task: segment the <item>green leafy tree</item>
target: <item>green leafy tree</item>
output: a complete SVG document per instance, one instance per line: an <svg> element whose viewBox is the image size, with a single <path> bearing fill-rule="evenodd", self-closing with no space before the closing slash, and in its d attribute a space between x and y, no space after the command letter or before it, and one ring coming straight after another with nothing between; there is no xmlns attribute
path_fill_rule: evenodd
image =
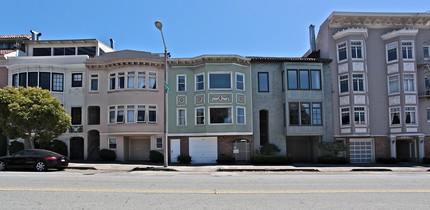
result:
<svg viewBox="0 0 430 210"><path fill-rule="evenodd" d="M10 87L6 87L0 90L0 127L5 135L12 139L16 138L20 138L24 139L24 147L27 149L34 148L34 139L47 140L51 140L63 133L67 131L71 124L71 118L67 113L65 109L57 98L51 96L49 91L38 88L29 87L27 88L22 87L16 88Z"/></svg>

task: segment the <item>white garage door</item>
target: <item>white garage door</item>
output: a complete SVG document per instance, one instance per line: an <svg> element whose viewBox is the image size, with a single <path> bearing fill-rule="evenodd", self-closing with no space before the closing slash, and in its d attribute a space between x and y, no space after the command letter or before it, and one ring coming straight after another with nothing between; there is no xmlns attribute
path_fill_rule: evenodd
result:
<svg viewBox="0 0 430 210"><path fill-rule="evenodd" d="M192 163L216 163L217 157L218 157L217 148L217 137L192 137L194 138L189 138L189 154L191 157Z"/></svg>
<svg viewBox="0 0 430 210"><path fill-rule="evenodd" d="M373 162L374 157L373 152L373 143L372 139L350 139L350 162L353 163L369 163Z"/></svg>

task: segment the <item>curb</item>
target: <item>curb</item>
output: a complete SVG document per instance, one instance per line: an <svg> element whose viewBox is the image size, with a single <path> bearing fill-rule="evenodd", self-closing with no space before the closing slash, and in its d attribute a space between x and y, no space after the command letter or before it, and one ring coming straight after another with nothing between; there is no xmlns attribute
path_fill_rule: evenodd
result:
<svg viewBox="0 0 430 210"><path fill-rule="evenodd" d="M351 169L351 172L389 172L393 171L392 169L380 168L361 168L359 169Z"/></svg>
<svg viewBox="0 0 430 210"><path fill-rule="evenodd" d="M216 171L221 172L321 172L317 169L219 169Z"/></svg>
<svg viewBox="0 0 430 210"><path fill-rule="evenodd" d="M68 170L66 169L79 170L98 170L94 167L67 167L64 169Z"/></svg>

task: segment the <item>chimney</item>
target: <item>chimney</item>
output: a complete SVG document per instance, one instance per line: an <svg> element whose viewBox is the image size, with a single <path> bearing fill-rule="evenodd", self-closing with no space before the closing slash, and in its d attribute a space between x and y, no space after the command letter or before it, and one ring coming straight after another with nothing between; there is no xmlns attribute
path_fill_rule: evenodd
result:
<svg viewBox="0 0 430 210"><path fill-rule="evenodd" d="M309 33L310 43L310 47L311 53L316 51L316 48L315 27L312 23L309 27Z"/></svg>
<svg viewBox="0 0 430 210"><path fill-rule="evenodd" d="M35 30L30 30L30 31L32 35L32 41L39 41L40 37L42 34L42 33L34 31Z"/></svg>
<svg viewBox="0 0 430 210"><path fill-rule="evenodd" d="M111 37L110 42L110 46L113 50L114 48L114 41Z"/></svg>

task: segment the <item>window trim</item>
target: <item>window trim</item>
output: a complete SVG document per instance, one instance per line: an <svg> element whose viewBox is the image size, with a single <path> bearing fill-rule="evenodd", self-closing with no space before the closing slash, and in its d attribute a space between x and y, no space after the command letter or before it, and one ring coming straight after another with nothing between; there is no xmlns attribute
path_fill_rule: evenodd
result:
<svg viewBox="0 0 430 210"><path fill-rule="evenodd" d="M351 108L349 107L341 107L339 108L340 114L340 127L351 127ZM349 120L348 124L343 124L343 119L342 121L343 116L343 112L344 113L348 114L349 118Z"/></svg>
<svg viewBox="0 0 430 210"><path fill-rule="evenodd" d="M365 106L355 106L353 107L354 119L354 125L357 126L367 126L368 122L367 124L367 111ZM361 112L363 113L364 121L365 122L361 123L362 121L360 120L358 124L356 120L355 121L356 114L357 112L361 113ZM360 109L362 108L363 110L356 110L356 108L360 108Z"/></svg>
<svg viewBox="0 0 430 210"><path fill-rule="evenodd" d="M392 95L399 94L401 92L400 81L401 83L400 76L399 74L395 74L393 75L388 75L387 78L388 91L388 95ZM399 89L395 92L391 92L390 85L390 80L391 82L390 78L395 78L393 77L397 77L397 89Z"/></svg>
<svg viewBox="0 0 430 210"><path fill-rule="evenodd" d="M89 80L90 80L89 88L89 92L98 92L99 90L99 75L97 74L90 74ZM92 90L92 81L95 80L97 81L97 86L96 90Z"/></svg>
<svg viewBox="0 0 430 210"><path fill-rule="evenodd" d="M206 111L205 107L196 107L195 110L195 125L197 126L201 125L205 125L206 119L205 120ZM203 119L203 123L199 124L197 119L198 119L199 116L197 114L199 109L203 110L203 117L202 115Z"/></svg>
<svg viewBox="0 0 430 210"><path fill-rule="evenodd" d="M415 73L406 73L404 74L403 75L403 89L405 93L416 93L416 80ZM405 88L410 86L408 85L405 84L406 81L404 80L408 79L408 81L411 80L410 78L406 78L405 76L407 75L412 75L412 83L413 82L412 86L413 90L408 90ZM408 83L409 85L409 82Z"/></svg>
<svg viewBox="0 0 430 210"><path fill-rule="evenodd" d="M145 106L148 108L146 108L148 115L148 119L147 123L152 124L157 124L158 122L158 106L154 104L149 104ZM150 121L150 113L151 111L155 111L155 119L156 117L155 121Z"/></svg>
<svg viewBox="0 0 430 210"><path fill-rule="evenodd" d="M208 72L208 90L233 90L233 80L232 76L233 76L232 72L224 71L226 72ZM230 75L230 87L228 88L211 88L211 75L216 75L214 74L223 75L228 75L226 74Z"/></svg>
<svg viewBox="0 0 430 210"><path fill-rule="evenodd" d="M186 108L177 108L176 111L176 125L182 127L188 126L187 125L187 112ZM182 110L184 115L183 117L184 119L184 124L181 124L180 113Z"/></svg>
<svg viewBox="0 0 430 210"><path fill-rule="evenodd" d="M235 89L239 91L244 91L246 90L245 81L245 74L237 72L235 74ZM238 86L239 83L238 78L239 75L242 76L243 81L242 79L241 83L243 87L242 89L239 89Z"/></svg>
<svg viewBox="0 0 430 210"><path fill-rule="evenodd" d="M423 54L423 59L426 60L430 60L430 45L423 45L423 52L422 50ZM427 53L427 57L424 56L426 56L426 52L425 54L426 49L424 48L427 48Z"/></svg>
<svg viewBox="0 0 430 210"><path fill-rule="evenodd" d="M258 92L270 92L270 84L269 73L267 72L258 72L257 75L258 88ZM260 83L260 75L264 75L263 74L267 75L267 90L261 90Z"/></svg>
<svg viewBox="0 0 430 210"><path fill-rule="evenodd" d="M397 107L389 107L389 126L392 127L401 127L402 125L402 111L400 106L395 106ZM398 113L399 115L399 124L395 124L391 123L393 122L392 114L394 113ZM396 110L393 109L398 109L398 111Z"/></svg>
<svg viewBox="0 0 430 210"><path fill-rule="evenodd" d="M350 46L351 56L351 60L364 60L364 44L363 40L350 40ZM361 50L361 58L355 58L354 59L353 54L352 52L354 47L361 47L360 52ZM360 45L352 45L354 44L351 44L355 42L360 42ZM358 51L359 50L354 50L357 51L356 53L356 55Z"/></svg>
<svg viewBox="0 0 430 210"><path fill-rule="evenodd" d="M233 106L209 106L208 109L209 115L208 120L208 124L211 125L232 125L233 123L233 119L234 115L233 110ZM214 108L221 108L230 109L230 123L212 123L211 120L211 110Z"/></svg>
<svg viewBox="0 0 430 210"><path fill-rule="evenodd" d="M418 119L417 106L405 106L404 114L405 116L405 125L408 126L417 126L418 124ZM413 123L408 123L406 122L407 118L407 114L405 113L412 111L407 109L409 108L413 108L414 116L414 118L415 122Z"/></svg>
<svg viewBox="0 0 430 210"><path fill-rule="evenodd" d="M187 78L185 74L179 74L177 75L176 76L176 92L186 92L187 90ZM183 81L184 89L185 90L179 90L179 85L183 83L179 83L179 77L184 77L184 83Z"/></svg>
<svg viewBox="0 0 430 210"><path fill-rule="evenodd" d="M71 76L72 78L71 87L83 87L83 73L79 72L80 73L72 73ZM75 78L75 74L76 76L80 75L80 82L78 79L76 82Z"/></svg>
<svg viewBox="0 0 430 210"><path fill-rule="evenodd" d="M195 89L196 93L198 91L204 91L205 89L205 74L203 73L199 73L201 74L195 74ZM202 77L202 81L200 83L197 79L199 75L200 76ZM198 84L199 84L202 83L202 89L198 89Z"/></svg>
<svg viewBox="0 0 430 210"><path fill-rule="evenodd" d="M366 91L366 83L365 74L363 73L353 73L352 76L352 89L353 93L365 93ZM355 90L356 85L355 84L354 80L362 80L362 90L359 89L360 85L358 84L361 84L357 82L357 90ZM357 78L353 77L356 75L360 75L363 77Z"/></svg>
<svg viewBox="0 0 430 210"><path fill-rule="evenodd" d="M116 150L117 148L117 138L115 137L108 137L107 142L108 140L107 144L108 142L108 149L112 150ZM115 142L113 143L111 143L111 140Z"/></svg>
<svg viewBox="0 0 430 210"><path fill-rule="evenodd" d="M339 84L338 82L339 88L339 94L341 95L348 94L350 93L350 89L349 85L350 85L349 77L350 79L349 74L343 74L338 76ZM343 92L342 91L342 81L346 81L347 83L346 88L347 86L347 91ZM345 77L346 75L346 79L342 79L340 78Z"/></svg>
<svg viewBox="0 0 430 210"><path fill-rule="evenodd" d="M415 59L415 51L414 53L415 44L413 40L402 40L400 46L401 46L402 56L402 60L409 61L414 61ZM406 45L405 47L411 46L409 47L413 48L411 50L411 58L404 58L403 51L403 46L404 48L403 44L406 43L411 43L411 45ZM409 55L408 52L407 55Z"/></svg>
<svg viewBox="0 0 430 210"><path fill-rule="evenodd" d="M336 44L336 48L337 62L339 63L344 62L348 60L348 46L346 41L342 42ZM340 49L344 49L345 51L345 59L340 60ZM340 47L338 46L343 45L345 46Z"/></svg>
<svg viewBox="0 0 430 210"><path fill-rule="evenodd" d="M246 107L240 106L236 106L236 121L235 123L239 125L246 125ZM240 123L238 122L239 114L238 115L239 111L237 110L242 109L243 109L243 123Z"/></svg>
<svg viewBox="0 0 430 210"><path fill-rule="evenodd" d="M399 48L397 40L396 42L392 42L385 45L386 47L386 63L391 63L398 62L399 60ZM389 49L390 51L391 47L394 47L391 49L397 49L396 50L396 59L392 60L389 60L389 56L387 55L389 55L388 51Z"/></svg>

